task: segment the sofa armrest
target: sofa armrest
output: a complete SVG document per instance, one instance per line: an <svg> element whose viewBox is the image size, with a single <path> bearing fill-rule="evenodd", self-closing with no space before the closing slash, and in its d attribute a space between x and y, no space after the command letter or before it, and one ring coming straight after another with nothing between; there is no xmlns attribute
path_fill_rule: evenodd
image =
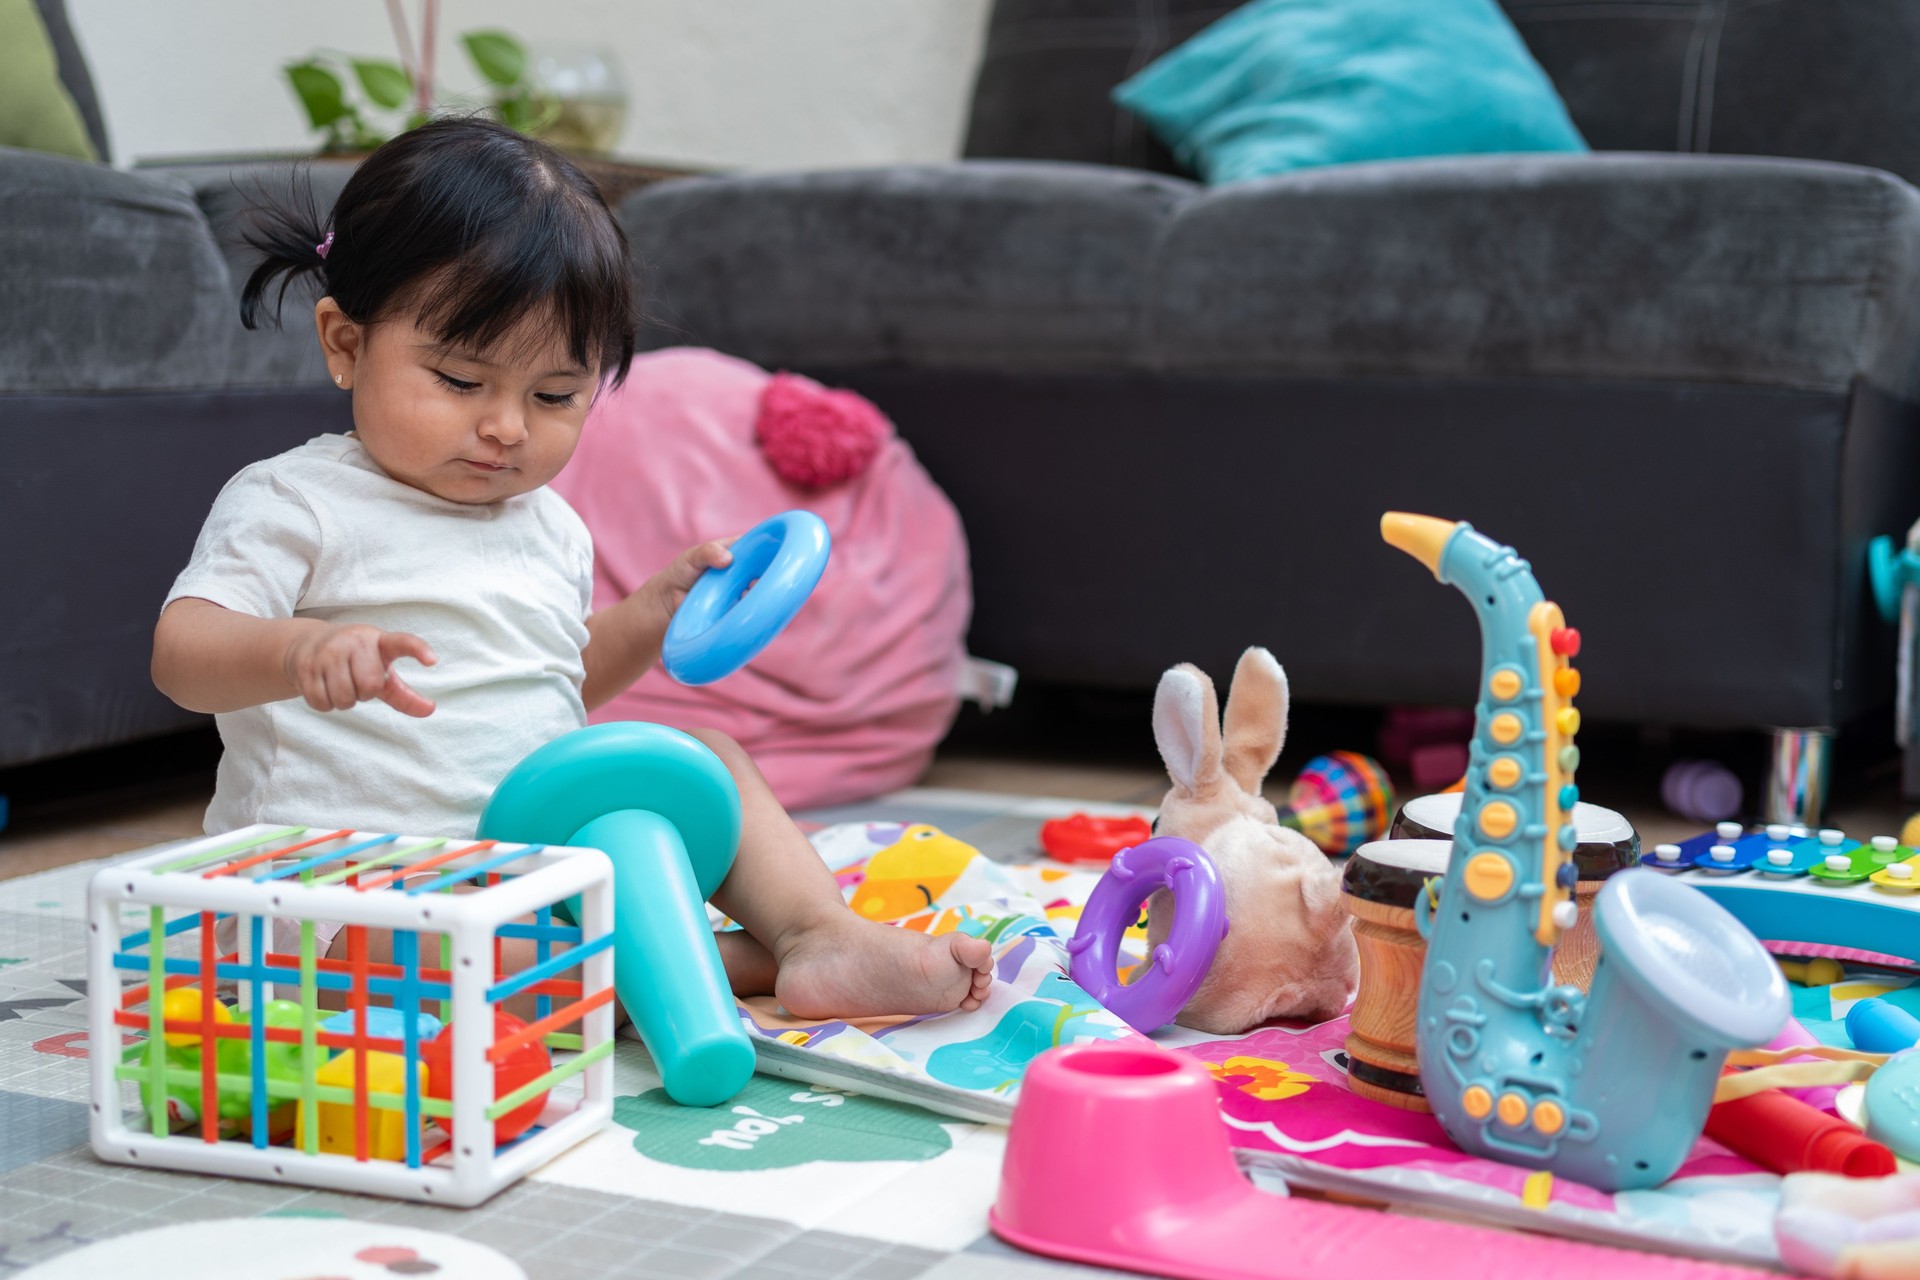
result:
<svg viewBox="0 0 1920 1280"><path fill-rule="evenodd" d="M225 379L233 318L226 269L192 193L176 185L94 164L19 150L0 149L0 299L0 393L122 391L220 385Z"/></svg>

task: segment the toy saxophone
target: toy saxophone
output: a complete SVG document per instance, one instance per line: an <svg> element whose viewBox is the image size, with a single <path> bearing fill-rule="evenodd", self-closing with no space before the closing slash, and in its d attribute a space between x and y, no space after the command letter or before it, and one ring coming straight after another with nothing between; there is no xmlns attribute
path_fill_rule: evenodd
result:
<svg viewBox="0 0 1920 1280"><path fill-rule="evenodd" d="M1578 711L1571 705L1581 679L1570 663L1581 643L1557 606L1545 599L1526 561L1465 524L1391 512L1382 518L1382 536L1468 596L1482 625L1483 666L1465 795L1437 905L1430 890L1417 919L1429 942L1418 997L1417 1055L1423 1090L1446 1133L1464 1150L1508 1163L1541 1168L1609 1191L1658 1185L1679 1169L1702 1130L1727 1052L1768 1042L1785 1024L1790 1007L1783 976L1752 934L1700 892L1657 872L1634 869L1609 879L1594 908L1601 953L1589 993L1551 982L1551 949L1578 917L1573 899Z"/></svg>

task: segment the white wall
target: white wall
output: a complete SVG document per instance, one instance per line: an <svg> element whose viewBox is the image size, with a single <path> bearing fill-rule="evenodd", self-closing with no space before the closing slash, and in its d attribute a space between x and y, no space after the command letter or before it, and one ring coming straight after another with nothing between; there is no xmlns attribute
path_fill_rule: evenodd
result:
<svg viewBox="0 0 1920 1280"><path fill-rule="evenodd" d="M632 102L619 154L723 168L815 168L948 159L957 154L989 0L543 0L444 0L440 7L439 78L446 90L471 93L479 84L456 37L463 30L502 28L533 44L599 43L614 51ZM303 114L284 82L281 65L320 49L393 58L394 46L383 0L68 0L68 8L96 81L116 162L194 154L301 150L311 145ZM404 3L418 40L416 0Z"/></svg>

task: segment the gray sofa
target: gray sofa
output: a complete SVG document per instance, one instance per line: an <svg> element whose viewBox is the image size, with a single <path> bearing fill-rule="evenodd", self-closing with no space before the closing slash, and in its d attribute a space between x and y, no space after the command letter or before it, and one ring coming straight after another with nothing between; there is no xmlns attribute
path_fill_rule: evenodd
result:
<svg viewBox="0 0 1920 1280"><path fill-rule="evenodd" d="M1908 92L1907 54L1920 43L1920 7L1880 0L1628 4L1511 0L1508 8L1600 155L1489 157L1350 166L1208 191L1173 171L1164 152L1104 96L1117 80L1229 7L1164 0L1003 0L994 10L964 162L938 166L689 180L642 190L621 205L653 314L649 343L696 342L861 389L885 408L959 506L971 535L977 606L971 647L1047 682L1142 688L1182 657L1222 670L1251 641L1276 650L1302 699L1346 703L1465 702L1477 670L1471 616L1377 539L1377 515L1392 506L1462 517L1520 547L1587 637L1585 709L1602 718L1723 727L1833 728L1885 703L1892 686L1892 645L1864 599L1864 542L1920 516L1916 349L1920 294L1920 103ZM0 545L0 766L161 733L194 721L151 691L145 670L152 613L221 481L246 462L347 423L303 324L255 335L239 329L233 221L247 176L221 171L124 172L0 152ZM323 204L341 175L318 169Z"/></svg>
<svg viewBox="0 0 1920 1280"><path fill-rule="evenodd" d="M1336 167L1210 190L1181 176L1139 123L1106 100L1112 84L1231 7L1183 0L1001 0L994 9L963 163L936 166L695 180L640 192L622 208L659 316L651 342L696 342L861 389L888 411L968 519L976 578L973 647L1043 680L1142 688L1180 657L1222 670L1249 641L1272 646L1304 699L1351 703L1466 702L1478 663L1472 616L1378 540L1377 519L1389 507L1460 517L1519 547L1586 636L1584 708L1598 718L1717 727L1832 728L1885 704L1894 680L1891 640L1863 597L1865 542L1920 515L1920 101L1911 93L1910 52L1920 46L1920 6L1888 0L1628 3L1508 0L1508 10L1597 151L1593 156L1490 156Z"/></svg>

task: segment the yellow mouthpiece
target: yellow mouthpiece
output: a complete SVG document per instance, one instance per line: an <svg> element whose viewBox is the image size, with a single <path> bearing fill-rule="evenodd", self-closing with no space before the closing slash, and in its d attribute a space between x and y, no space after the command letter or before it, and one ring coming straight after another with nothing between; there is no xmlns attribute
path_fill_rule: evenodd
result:
<svg viewBox="0 0 1920 1280"><path fill-rule="evenodd" d="M1416 558L1438 577L1440 557L1449 539L1458 527L1458 522L1403 512L1387 512L1381 518L1381 535L1387 543Z"/></svg>

